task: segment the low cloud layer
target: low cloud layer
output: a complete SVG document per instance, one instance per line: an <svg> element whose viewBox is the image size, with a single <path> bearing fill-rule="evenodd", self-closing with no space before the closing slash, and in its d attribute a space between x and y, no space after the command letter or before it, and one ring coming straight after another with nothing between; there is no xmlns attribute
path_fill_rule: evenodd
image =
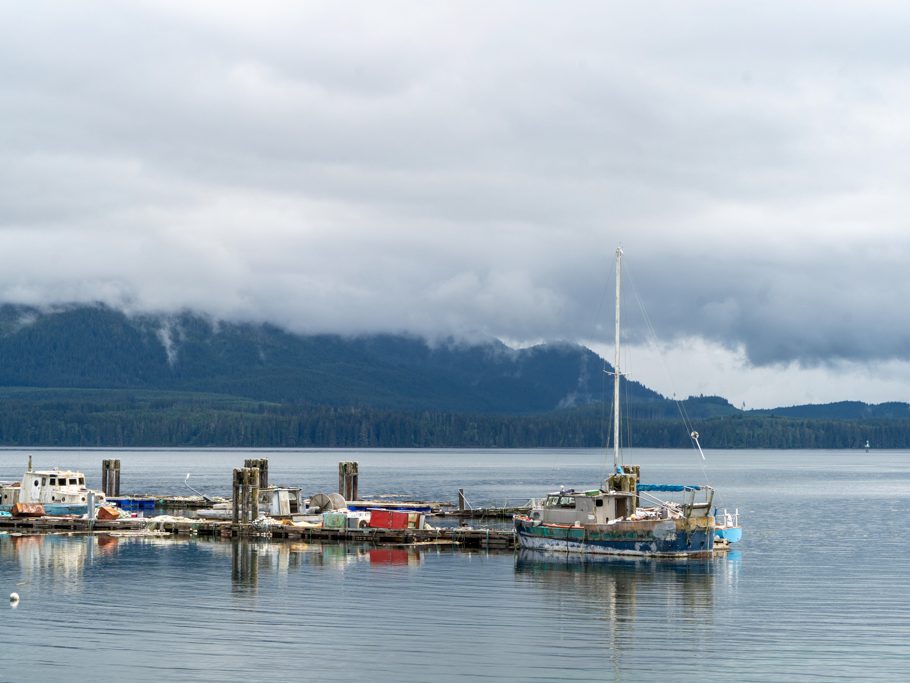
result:
<svg viewBox="0 0 910 683"><path fill-rule="evenodd" d="M228 319L267 320L304 332L399 331L514 340L566 339L605 343L612 339L612 254L622 242L631 279L663 342L700 338L757 366L826 366L905 359L910 330L902 304L910 298L910 197L905 190L910 164L908 8L900 2L696 3L370 3L214 2L38 3L0 2L0 301L34 304L98 300L133 311L197 310ZM628 316L631 339L643 338L638 316Z"/></svg>

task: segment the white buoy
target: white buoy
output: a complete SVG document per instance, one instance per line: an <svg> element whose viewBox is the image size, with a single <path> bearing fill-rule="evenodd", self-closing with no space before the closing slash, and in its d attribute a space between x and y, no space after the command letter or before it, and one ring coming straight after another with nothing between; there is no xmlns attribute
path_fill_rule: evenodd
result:
<svg viewBox="0 0 910 683"><path fill-rule="evenodd" d="M15 592L14 592L10 594L9 600L12 605L14 605L18 603L20 599L20 596Z"/></svg>

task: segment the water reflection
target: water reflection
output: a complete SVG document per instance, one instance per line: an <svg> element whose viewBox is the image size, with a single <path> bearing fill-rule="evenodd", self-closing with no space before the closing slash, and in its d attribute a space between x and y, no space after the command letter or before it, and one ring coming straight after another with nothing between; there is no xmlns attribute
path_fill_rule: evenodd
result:
<svg viewBox="0 0 910 683"><path fill-rule="evenodd" d="M117 553L118 538L107 536L33 535L0 535L0 561L18 564L20 575L19 584L27 583L34 579L49 578L57 587L66 592L74 592L80 584L86 567L91 566L96 558L102 558Z"/></svg>
<svg viewBox="0 0 910 683"><path fill-rule="evenodd" d="M641 617L639 603L650 609L658 603L665 609L680 615L703 612L710 617L714 602L714 586L719 564L725 563L724 559L691 560L680 562L639 559L631 560L606 557L591 557L568 555L555 555L523 550L516 556L515 571L517 579L545 589L547 596L560 601L568 595L581 609L598 612L616 625L637 620Z"/></svg>
<svg viewBox="0 0 910 683"><path fill-rule="evenodd" d="M304 567L314 567L342 571L359 564L367 564L371 567L420 567L424 556L417 548L399 547L375 547L367 545L323 544L319 543L291 542L275 543L253 539L234 539L224 543L231 553L231 578L233 592L240 593L255 591L261 574L269 573L280 577L285 576L291 571Z"/></svg>
<svg viewBox="0 0 910 683"><path fill-rule="evenodd" d="M365 565L371 568L390 567L416 567L422 564L423 554L416 548L293 542L274 542L256 539L185 539L147 534L47 535L18 535L0 534L0 562L8 567L19 566L19 585L36 580L49 581L68 592L77 592L88 569L101 560L107 560L129 549L140 550L136 546L185 547L230 560L230 576L232 591L240 593L256 591L261 575L283 577L304 567L343 571L355 565Z"/></svg>

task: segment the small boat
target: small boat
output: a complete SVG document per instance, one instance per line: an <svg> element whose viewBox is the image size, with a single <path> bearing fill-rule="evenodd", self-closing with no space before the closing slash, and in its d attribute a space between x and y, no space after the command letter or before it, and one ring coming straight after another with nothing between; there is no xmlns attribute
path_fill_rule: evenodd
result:
<svg viewBox="0 0 910 683"><path fill-rule="evenodd" d="M739 511L738 507L733 514L729 513L725 508L721 514L715 509L714 513L715 525L715 539L733 543L740 541L742 537L742 529L739 523Z"/></svg>
<svg viewBox="0 0 910 683"><path fill-rule="evenodd" d="M613 473L596 489L580 491L563 489L551 493L533 506L528 514L513 517L520 548L570 553L679 558L707 557L713 554L715 537L715 519L710 514L714 491L710 486L674 485L641 485L639 466L620 464L620 281L622 249L616 249L616 286L613 437L614 452ZM653 492L676 491L682 493L683 502L676 502L655 497ZM690 434L698 445L697 431ZM704 496L696 502L698 494Z"/></svg>
<svg viewBox="0 0 910 683"><path fill-rule="evenodd" d="M30 456L27 468L20 482L0 483L0 511L10 511L17 503L42 505L46 515L87 514L90 499L97 505L105 502L105 495L101 492L88 489L85 484L85 475L81 472L55 468L46 470L33 470Z"/></svg>

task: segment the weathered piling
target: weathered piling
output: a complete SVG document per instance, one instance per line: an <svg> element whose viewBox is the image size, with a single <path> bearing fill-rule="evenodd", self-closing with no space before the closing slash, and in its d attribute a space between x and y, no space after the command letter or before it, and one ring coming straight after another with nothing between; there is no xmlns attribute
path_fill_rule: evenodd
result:
<svg viewBox="0 0 910 683"><path fill-rule="evenodd" d="M338 474L339 480L338 491L346 501L359 500L358 485L359 481L358 462L339 462L338 467Z"/></svg>
<svg viewBox="0 0 910 683"><path fill-rule="evenodd" d="M232 523L242 531L253 523L259 516L260 471L258 467L246 467L233 470L233 486Z"/></svg>
<svg viewBox="0 0 910 683"><path fill-rule="evenodd" d="M244 463L244 467L249 468L258 468L259 472L259 488L267 488L269 485L269 463L268 459L261 458L259 459L245 459Z"/></svg>
<svg viewBox="0 0 910 683"><path fill-rule="evenodd" d="M248 487L250 503L250 522L255 521L259 516L259 502L260 480L260 471L258 467L250 467L246 468L248 472Z"/></svg>
<svg viewBox="0 0 910 683"><path fill-rule="evenodd" d="M102 491L106 497L116 497L120 496L120 471L121 463L119 459L106 459L102 461Z"/></svg>
<svg viewBox="0 0 910 683"><path fill-rule="evenodd" d="M233 470L232 491L232 523L236 525L239 523L240 517L240 499L242 483L242 469L235 469Z"/></svg>
<svg viewBox="0 0 910 683"><path fill-rule="evenodd" d="M464 489L459 487L458 492L458 509L461 513L465 510L466 504L466 499L464 493Z"/></svg>

